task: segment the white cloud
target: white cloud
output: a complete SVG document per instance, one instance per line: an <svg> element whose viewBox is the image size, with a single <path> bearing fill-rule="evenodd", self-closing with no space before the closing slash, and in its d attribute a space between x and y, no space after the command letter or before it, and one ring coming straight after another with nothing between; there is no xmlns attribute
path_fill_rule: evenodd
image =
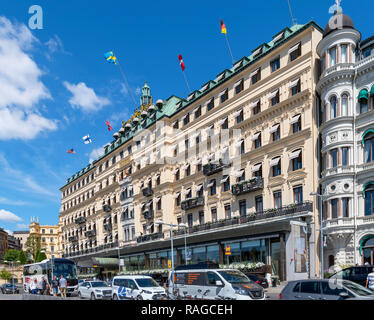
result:
<svg viewBox="0 0 374 320"><path fill-rule="evenodd" d="M69 99L69 102L73 108L80 108L84 111L96 111L102 108L102 107L110 104L110 100L105 97L101 97L97 95L93 89L88 87L83 81L75 85L68 82L64 80L63 84L66 88L68 90L74 95Z"/></svg>
<svg viewBox="0 0 374 320"><path fill-rule="evenodd" d="M21 200L17 200L17 201L10 200L4 197L0 197L0 204L4 204L17 206L21 206L28 205L28 203Z"/></svg>
<svg viewBox="0 0 374 320"><path fill-rule="evenodd" d="M98 148L97 148L93 150L92 151L89 156L89 163L93 162L95 160L99 157L104 154L104 148L107 144L103 145L102 147Z"/></svg>
<svg viewBox="0 0 374 320"><path fill-rule="evenodd" d="M128 94L128 90L125 84L123 83L121 83L121 87L120 91L122 94L126 96Z"/></svg>
<svg viewBox="0 0 374 320"><path fill-rule="evenodd" d="M19 217L13 213L9 211L3 210L5 209L0 209L0 221L9 222L18 222L22 221L22 218Z"/></svg>
<svg viewBox="0 0 374 320"><path fill-rule="evenodd" d="M62 41L57 35L55 35L46 42L43 44L47 47L48 51L49 52L45 53L47 58L50 60L52 60L52 54L59 52L64 53L62 54L73 55L70 53L65 51Z"/></svg>
<svg viewBox="0 0 374 320"><path fill-rule="evenodd" d="M0 139L4 140L13 139L32 139L42 131L49 130L56 130L57 126L56 121L47 119L40 115L35 106L43 99L51 99L50 92L41 81L42 72L30 55L26 53L37 40L31 33L29 29L23 24L12 23L6 18L0 16Z"/></svg>
<svg viewBox="0 0 374 320"><path fill-rule="evenodd" d="M21 229L29 229L29 225L25 224L18 224L17 223L16 228Z"/></svg>
<svg viewBox="0 0 374 320"><path fill-rule="evenodd" d="M13 235L13 232L9 230L3 230L6 232L10 235Z"/></svg>

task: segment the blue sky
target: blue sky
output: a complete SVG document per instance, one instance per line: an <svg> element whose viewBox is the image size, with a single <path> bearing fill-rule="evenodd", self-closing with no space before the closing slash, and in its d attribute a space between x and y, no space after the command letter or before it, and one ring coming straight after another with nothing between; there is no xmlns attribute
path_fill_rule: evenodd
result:
<svg viewBox="0 0 374 320"><path fill-rule="evenodd" d="M154 99L165 99L174 94L183 97L188 94L178 60L178 54L182 54L191 89L197 89L204 83L213 78L223 69L231 67L231 60L224 37L220 32L219 19L223 19L227 27L229 40L235 60L248 55L260 44L270 41L273 35L291 24L287 1L272 0L266 1L154 1L100 1L66 0L30 1L19 0L4 2L0 13L0 227L13 231L27 228L31 216L39 217L41 224L57 224L60 204L59 188L65 184L66 179L88 164L90 160L99 154L99 149L112 139L112 133L108 133L105 123L108 118L115 130L119 130L121 120L127 120L135 108L117 67L106 63L102 55L107 51L114 50L129 80L130 87L138 102L140 89L146 80L150 86ZM311 1L291 0L293 15L301 25L313 19L323 28L331 15L327 12L334 1L319 0ZM373 5L371 0L351 1L346 0L342 2L343 11L352 17L356 27L361 31L363 39L370 36ZM43 10L43 30L28 29L29 6L39 4ZM81 138L89 133L94 142L89 145L83 145ZM65 152L73 147L78 153L72 156Z"/></svg>

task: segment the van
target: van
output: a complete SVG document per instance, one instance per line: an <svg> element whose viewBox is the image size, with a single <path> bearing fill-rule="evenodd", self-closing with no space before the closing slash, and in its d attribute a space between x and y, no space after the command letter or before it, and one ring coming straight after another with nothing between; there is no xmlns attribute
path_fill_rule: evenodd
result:
<svg viewBox="0 0 374 320"><path fill-rule="evenodd" d="M265 300L266 296L262 287L251 280L241 272L239 270L231 269L208 268L199 269L192 265L178 266L174 272L174 281L172 281L172 271L169 272L169 290L170 294L176 294L182 299L190 297L199 299L216 300ZM174 293L172 292L174 283Z"/></svg>
<svg viewBox="0 0 374 320"><path fill-rule="evenodd" d="M112 289L113 291L112 296L113 300L155 300L160 297L166 297L166 293L164 288L160 287L156 281L152 277L148 276L140 275L129 275L127 276L115 276L112 280Z"/></svg>

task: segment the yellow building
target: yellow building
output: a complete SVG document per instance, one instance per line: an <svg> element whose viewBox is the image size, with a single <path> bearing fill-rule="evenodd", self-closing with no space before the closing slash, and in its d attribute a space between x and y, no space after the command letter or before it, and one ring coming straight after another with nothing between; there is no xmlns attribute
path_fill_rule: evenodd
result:
<svg viewBox="0 0 374 320"><path fill-rule="evenodd" d="M38 218L32 218L30 225L30 231L29 235L34 236L40 239L41 250L45 250L46 255L48 259L54 258L58 258L62 257L61 229L60 225L40 225Z"/></svg>

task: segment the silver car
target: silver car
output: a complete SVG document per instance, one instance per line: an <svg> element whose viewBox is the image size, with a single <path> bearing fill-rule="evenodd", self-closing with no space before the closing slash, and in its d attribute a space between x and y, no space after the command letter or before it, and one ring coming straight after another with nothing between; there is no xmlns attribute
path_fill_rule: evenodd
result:
<svg viewBox="0 0 374 320"><path fill-rule="evenodd" d="M280 295L280 300L342 300L346 299L365 300L374 300L373 292L358 284L348 280L334 279L316 279L312 280L306 280L290 281L282 291Z"/></svg>
<svg viewBox="0 0 374 320"><path fill-rule="evenodd" d="M85 281L79 285L78 294L79 298L88 298L92 300L96 300L98 299L102 300L104 299L111 300L112 298L112 289L108 284L103 281Z"/></svg>

